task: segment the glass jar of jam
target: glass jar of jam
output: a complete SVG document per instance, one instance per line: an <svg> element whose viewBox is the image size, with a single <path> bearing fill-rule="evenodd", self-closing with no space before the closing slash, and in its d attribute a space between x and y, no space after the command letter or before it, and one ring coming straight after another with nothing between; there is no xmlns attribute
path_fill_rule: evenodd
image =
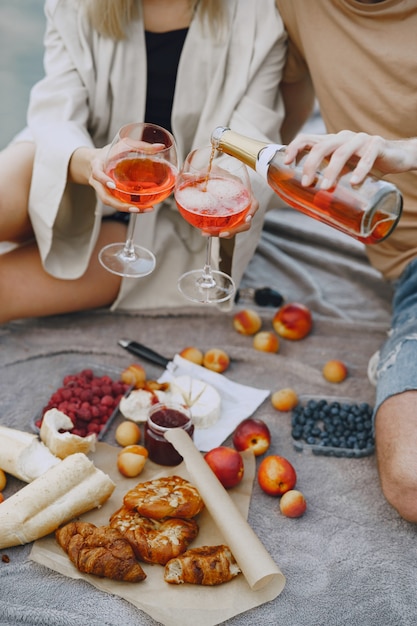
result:
<svg viewBox="0 0 417 626"><path fill-rule="evenodd" d="M194 427L189 409L184 406L176 404L159 403L153 406L150 412L144 429L145 445L148 451L150 460L160 465L171 466L177 465L182 462L183 458L177 451L172 444L165 439L164 434L167 431L174 428L181 428L187 432L193 438Z"/></svg>

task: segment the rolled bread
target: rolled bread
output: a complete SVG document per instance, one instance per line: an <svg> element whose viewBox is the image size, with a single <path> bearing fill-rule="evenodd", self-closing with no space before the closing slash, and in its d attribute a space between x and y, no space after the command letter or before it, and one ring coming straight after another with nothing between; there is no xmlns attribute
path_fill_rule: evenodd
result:
<svg viewBox="0 0 417 626"><path fill-rule="evenodd" d="M79 452L86 454L91 451L94 451L97 438L95 434L93 434L83 437L73 434L70 432L74 425L71 419L60 410L54 408L45 412L40 430L40 438L53 454L61 459L63 459L72 454ZM65 432L60 432L60 430L65 430Z"/></svg>
<svg viewBox="0 0 417 626"><path fill-rule="evenodd" d="M36 435L18 430L0 426L0 468L6 472L25 482L29 483L37 478L50 468L60 463L60 459L53 455L51 451L40 441Z"/></svg>
<svg viewBox="0 0 417 626"><path fill-rule="evenodd" d="M100 470L82 453L74 453L49 469L38 478L4 501L0 506L0 549L31 542L44 536L54 531L62 524L94 508L102 505L111 495L116 486L109 476Z"/></svg>

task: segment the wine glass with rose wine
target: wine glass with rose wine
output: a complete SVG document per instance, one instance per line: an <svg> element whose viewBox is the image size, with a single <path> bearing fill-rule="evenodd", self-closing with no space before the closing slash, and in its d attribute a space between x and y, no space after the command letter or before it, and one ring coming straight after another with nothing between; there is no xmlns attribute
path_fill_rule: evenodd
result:
<svg viewBox="0 0 417 626"><path fill-rule="evenodd" d="M137 207L140 212L160 202L169 196L173 190L177 173L177 153L174 139L171 133L158 125L144 122L125 125L118 132L110 145L104 166L104 171L112 180L112 184L106 188L110 194L129 205ZM113 243L106 246L99 252L99 261L109 272L126 277L144 277L154 270L156 262L154 254L149 250L134 243L134 231L138 213L131 213L127 235L125 243Z"/></svg>
<svg viewBox="0 0 417 626"><path fill-rule="evenodd" d="M210 146L193 150L186 158L178 174L174 194L179 211L183 218L193 226L209 234L207 241L205 267L187 272L181 276L178 282L179 291L189 300L201 303L219 303L230 299L235 294L235 284L228 274L212 268L212 238L243 223L252 203L250 180L246 166L236 159L215 150Z"/></svg>

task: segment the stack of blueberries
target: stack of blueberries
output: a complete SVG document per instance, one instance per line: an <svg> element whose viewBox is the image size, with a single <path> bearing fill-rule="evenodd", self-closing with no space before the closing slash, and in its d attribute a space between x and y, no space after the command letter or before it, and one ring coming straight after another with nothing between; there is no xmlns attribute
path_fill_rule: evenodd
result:
<svg viewBox="0 0 417 626"><path fill-rule="evenodd" d="M292 434L294 446L297 450L309 449L315 454L355 457L364 456L372 453L375 447L372 416L373 408L367 403L354 403L346 399L337 399L311 398L298 404L292 412Z"/></svg>

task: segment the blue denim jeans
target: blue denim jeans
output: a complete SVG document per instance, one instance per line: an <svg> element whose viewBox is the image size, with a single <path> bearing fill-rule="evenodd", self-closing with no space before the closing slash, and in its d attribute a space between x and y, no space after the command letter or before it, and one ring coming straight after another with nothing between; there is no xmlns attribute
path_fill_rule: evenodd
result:
<svg viewBox="0 0 417 626"><path fill-rule="evenodd" d="M377 378L376 400L374 414L383 401L391 396L409 390L417 390L417 259L414 259L405 269L400 279L394 284L395 290L393 301L391 328L388 338L381 348L376 374Z"/></svg>

